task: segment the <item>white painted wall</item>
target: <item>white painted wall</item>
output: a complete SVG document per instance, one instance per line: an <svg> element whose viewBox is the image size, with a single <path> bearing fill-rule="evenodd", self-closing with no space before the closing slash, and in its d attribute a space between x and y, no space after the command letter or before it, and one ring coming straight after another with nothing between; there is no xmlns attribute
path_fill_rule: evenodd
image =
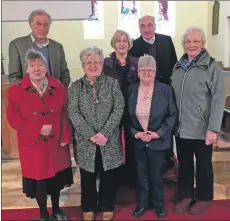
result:
<svg viewBox="0 0 230 221"><path fill-rule="evenodd" d="M63 45L65 51L66 57L72 80L75 80L84 74L80 63L79 54L81 50L87 46L95 45L101 48L106 56L114 50L110 45L110 40L115 31L118 29L118 1L103 1L105 11L104 12L104 23L105 27L104 34L105 32L104 39L98 39L88 40L84 39L83 25L83 21L56 21L52 22L51 28L49 33L49 37L59 42ZM181 45L181 37L185 30L190 26L200 26L204 31L207 36L208 16L208 1L176 1L176 30L175 37L173 38L178 58L180 58L183 53L183 49ZM9 42L14 39L21 36L28 35L30 32L28 22L2 22L2 53L5 58L4 63L5 72L8 73L8 56ZM140 1L140 12L141 16L149 14L150 15L154 15L155 7L154 1ZM191 16L187 16L192 12L194 12Z"/></svg>
<svg viewBox="0 0 230 221"><path fill-rule="evenodd" d="M212 56L214 56L218 61L222 61L225 68L226 67L230 67L230 1L218 1L220 2L219 23L219 30L218 35L212 36L212 7L214 3L213 1L211 2L210 0L209 5L209 25L208 36L208 49Z"/></svg>

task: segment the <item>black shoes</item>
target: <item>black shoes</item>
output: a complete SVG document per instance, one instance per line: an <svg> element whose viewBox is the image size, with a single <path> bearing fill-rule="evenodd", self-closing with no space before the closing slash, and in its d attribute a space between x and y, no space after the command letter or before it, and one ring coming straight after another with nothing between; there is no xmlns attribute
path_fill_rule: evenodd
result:
<svg viewBox="0 0 230 221"><path fill-rule="evenodd" d="M40 217L39 221L49 221L50 219L49 215L50 214L46 215L41 214Z"/></svg>
<svg viewBox="0 0 230 221"><path fill-rule="evenodd" d="M142 216L145 210L145 208L141 208L138 206L137 205L133 213L134 218L135 217L139 217Z"/></svg>
<svg viewBox="0 0 230 221"><path fill-rule="evenodd" d="M164 206L160 207L159 207L155 209L156 216L159 218L163 218L167 216L166 210ZM137 205L133 213L134 218L135 217L139 217L143 215L145 211L145 208L142 208L138 206Z"/></svg>
<svg viewBox="0 0 230 221"><path fill-rule="evenodd" d="M163 218L167 216L166 210L164 206L156 208L155 212L156 210L156 216L159 218Z"/></svg>
<svg viewBox="0 0 230 221"><path fill-rule="evenodd" d="M55 219L59 221L68 221L68 219L66 215L61 211L58 213L54 213L52 214Z"/></svg>

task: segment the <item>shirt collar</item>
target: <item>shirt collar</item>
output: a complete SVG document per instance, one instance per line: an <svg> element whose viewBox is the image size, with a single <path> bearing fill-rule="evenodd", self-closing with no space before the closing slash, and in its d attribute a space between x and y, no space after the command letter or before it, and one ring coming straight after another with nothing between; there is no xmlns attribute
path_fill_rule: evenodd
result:
<svg viewBox="0 0 230 221"><path fill-rule="evenodd" d="M145 39L142 35L144 41L145 41L150 44L153 44L155 41L155 34L151 40L149 40Z"/></svg>
<svg viewBox="0 0 230 221"><path fill-rule="evenodd" d="M43 44L41 44L37 43L35 39L32 34L30 35L31 37L33 45L35 43L38 47L42 48L48 46L49 42L49 39L47 38L45 43Z"/></svg>

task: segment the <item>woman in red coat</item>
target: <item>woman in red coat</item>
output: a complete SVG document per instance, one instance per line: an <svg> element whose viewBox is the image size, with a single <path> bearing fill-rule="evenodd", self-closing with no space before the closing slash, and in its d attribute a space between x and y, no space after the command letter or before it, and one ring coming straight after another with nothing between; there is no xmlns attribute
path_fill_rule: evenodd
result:
<svg viewBox="0 0 230 221"><path fill-rule="evenodd" d="M67 113L67 93L65 88L55 79L47 73L47 62L43 54L37 51L29 50L26 56L25 61L28 74L19 82L8 89L8 99L7 116L9 124L17 131L19 154L23 179L23 191L27 197L36 198L38 204L40 209L40 216L41 220L49 220L49 214L47 208L47 194L51 194L52 208L52 215L58 220L67 220L66 215L59 209L59 202L60 192L64 187L73 184L73 177L72 173L70 153L68 145L71 141L72 132Z"/></svg>

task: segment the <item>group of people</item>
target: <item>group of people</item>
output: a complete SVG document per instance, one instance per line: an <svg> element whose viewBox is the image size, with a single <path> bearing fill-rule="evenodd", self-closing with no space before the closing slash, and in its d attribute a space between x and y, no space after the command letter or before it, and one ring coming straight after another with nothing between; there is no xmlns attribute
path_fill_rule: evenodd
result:
<svg viewBox="0 0 230 221"><path fill-rule="evenodd" d="M36 198L40 211L40 220L50 220L47 208L47 194L51 194L52 214L57 220L68 220L67 216L59 208L60 191L65 187L73 184L69 144L74 143L75 160L80 169L81 183L81 201L83 220L94 220L96 212L103 212L102 220L113 220L116 195L120 178L126 186L135 183L136 195L136 207L132 215L139 218L150 205L154 209L158 218L167 216L162 175L163 166L172 167L176 165L173 149L173 134L176 139L177 154L179 163L178 196L174 211L178 213L188 211L192 214L200 214L208 207L213 197L212 145L216 143L221 124L224 108L225 99L222 73L215 59L211 57L205 48L205 36L203 30L198 27L188 28L182 37L183 55L178 62L171 37L155 33L156 26L154 16L145 16L139 19L140 37L133 41L125 31L117 29L111 40L111 45L114 50L108 57L104 58L103 51L95 46L86 48L80 52L80 59L84 73L83 77L70 84L70 76L62 44L47 38L52 19L44 10L35 10L29 17L29 22L32 32L27 36L13 40L9 47L9 81L14 84L8 90L7 117L10 125L17 131L20 158L23 180L23 191L27 197ZM194 154L196 158L196 191L194 195ZM122 148L121 135L123 130L125 135L125 156ZM98 173L100 178L99 191L97 192L96 182Z"/></svg>

